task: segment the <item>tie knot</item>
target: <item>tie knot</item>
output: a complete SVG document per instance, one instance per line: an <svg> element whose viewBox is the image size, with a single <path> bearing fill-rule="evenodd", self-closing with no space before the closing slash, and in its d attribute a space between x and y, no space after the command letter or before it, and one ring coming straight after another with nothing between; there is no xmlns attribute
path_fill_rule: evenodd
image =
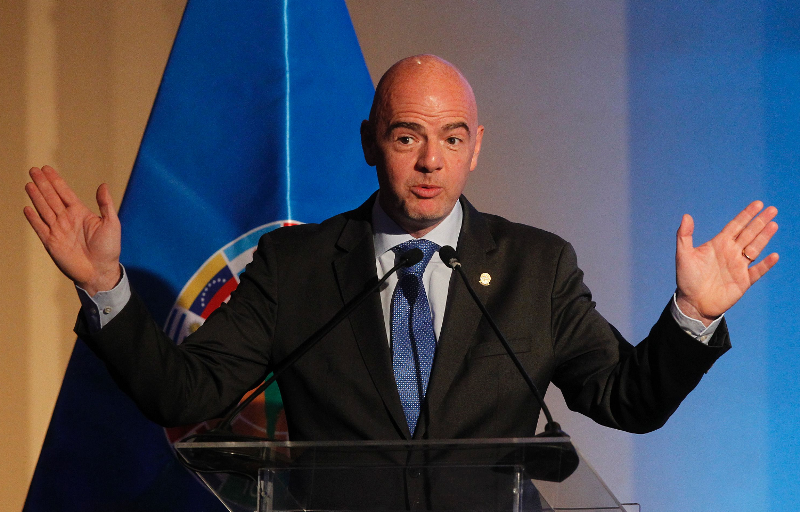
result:
<svg viewBox="0 0 800 512"><path fill-rule="evenodd" d="M413 266L398 270L402 274L413 274L421 277L425 270L433 255L440 248L437 244L425 239L414 239L398 245L392 248L392 251L399 255L414 248L419 248L423 253L423 259Z"/></svg>

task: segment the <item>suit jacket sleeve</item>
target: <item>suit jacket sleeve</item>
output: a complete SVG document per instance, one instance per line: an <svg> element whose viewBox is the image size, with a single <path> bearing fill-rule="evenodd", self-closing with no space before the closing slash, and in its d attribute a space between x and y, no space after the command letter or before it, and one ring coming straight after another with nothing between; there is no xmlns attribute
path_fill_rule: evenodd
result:
<svg viewBox="0 0 800 512"><path fill-rule="evenodd" d="M245 393L265 378L270 366L271 343L277 306L277 288L274 276L274 251L269 237L265 236L228 304L224 304L209 316L201 329L191 335L178 347L153 320L139 296L134 291L127 305L109 324L96 333L90 333L82 313L78 315L75 331L105 363L116 383L126 392L149 419L165 426L190 424L221 415Z"/></svg>
<svg viewBox="0 0 800 512"><path fill-rule="evenodd" d="M556 364L553 381L562 391L569 407L587 415L603 425L639 433L651 431L661 427L692 389L696 386L717 358L731 347L726 324L722 322L708 345L701 343L680 329L666 308L646 338L634 347L624 340L620 333L597 312L588 289L583 282L574 251L569 244L564 244L558 263L551 296L553 345Z"/></svg>

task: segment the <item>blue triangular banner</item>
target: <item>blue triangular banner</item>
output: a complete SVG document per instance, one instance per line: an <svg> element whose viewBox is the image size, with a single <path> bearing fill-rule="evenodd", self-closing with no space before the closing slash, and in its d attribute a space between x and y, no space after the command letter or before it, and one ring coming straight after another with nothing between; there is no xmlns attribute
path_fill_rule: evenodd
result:
<svg viewBox="0 0 800 512"><path fill-rule="evenodd" d="M123 261L133 286L144 298L154 318L179 334L176 300L191 296L191 288L216 254L223 255L231 274L235 275L254 235L289 222L316 222L359 205L378 187L374 172L364 163L359 140L359 122L368 115L373 89L344 1L231 1L190 0L186 8L122 204ZM225 510L215 497L176 461L164 429L146 420L113 382L102 364L79 339L71 358L26 502L26 511L76 510L133 511Z"/></svg>

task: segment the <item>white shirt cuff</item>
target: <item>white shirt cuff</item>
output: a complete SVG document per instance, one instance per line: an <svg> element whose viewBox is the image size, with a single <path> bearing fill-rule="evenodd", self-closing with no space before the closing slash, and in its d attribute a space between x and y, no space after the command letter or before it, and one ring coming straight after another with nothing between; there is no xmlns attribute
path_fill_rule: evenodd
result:
<svg viewBox="0 0 800 512"><path fill-rule="evenodd" d="M680 309L676 301L676 293L672 296L671 307L671 313L673 318L681 329L699 341L707 345L715 332L724 315L722 315L716 319L707 327L700 321L685 315Z"/></svg>
<svg viewBox="0 0 800 512"><path fill-rule="evenodd" d="M111 290L98 292L94 296L90 297L87 291L76 285L76 289L82 306L82 311L88 323L89 331L92 333L99 331L117 315L122 310L129 300L131 296L130 285L124 267L120 264L122 275L120 282Z"/></svg>

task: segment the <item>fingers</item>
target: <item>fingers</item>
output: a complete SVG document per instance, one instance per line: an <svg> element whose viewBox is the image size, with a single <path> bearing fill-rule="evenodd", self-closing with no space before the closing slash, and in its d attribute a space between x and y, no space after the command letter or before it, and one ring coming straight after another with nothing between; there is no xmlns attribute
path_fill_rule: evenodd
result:
<svg viewBox="0 0 800 512"><path fill-rule="evenodd" d="M735 217L721 232L719 236L727 243L734 242L734 247L748 263L757 259L764 248L778 229L778 225L773 220L778 212L777 208L770 206L765 209L762 201L754 201ZM771 267L763 268L763 272L768 271ZM762 273L755 278L761 278Z"/></svg>
<svg viewBox="0 0 800 512"><path fill-rule="evenodd" d="M754 201L732 219L723 229L719 234L731 239L736 240L748 224L763 207L763 203L760 201Z"/></svg>
<svg viewBox="0 0 800 512"><path fill-rule="evenodd" d="M80 200L73 190L68 186L66 182L51 166L44 165L41 170L50 182L54 190L58 194L64 205L68 207L72 205L80 202Z"/></svg>
<svg viewBox="0 0 800 512"><path fill-rule="evenodd" d="M113 200L109 190L107 184L103 183L98 188L96 195L97 203L102 217L107 220L117 221L117 213L113 203Z"/></svg>
<svg viewBox="0 0 800 512"><path fill-rule="evenodd" d="M779 255L776 253L772 253L759 262L753 265L748 269L751 285L757 281L771 269L779 260Z"/></svg>
<svg viewBox="0 0 800 512"><path fill-rule="evenodd" d="M759 231L753 239L742 248L742 254L748 259L752 261L757 259L762 251L766 246L778 229L778 224L773 221L771 221ZM740 239L746 238L743 235Z"/></svg>
<svg viewBox="0 0 800 512"><path fill-rule="evenodd" d="M56 214L50 206L35 183L29 183L24 187L35 209L38 214L39 220L45 222L48 226L54 224L56 220ZM30 218L26 212L26 217Z"/></svg>
<svg viewBox="0 0 800 512"><path fill-rule="evenodd" d="M693 249L693 240L694 222L692 217L688 214L684 214L677 233L677 252Z"/></svg>
<svg viewBox="0 0 800 512"><path fill-rule="evenodd" d="M49 227L46 222L42 220L37 212L33 208L26 206L23 210L24 215L36 233L42 243L46 244L50 231Z"/></svg>
<svg viewBox="0 0 800 512"><path fill-rule="evenodd" d="M734 238L735 239L737 248L741 247L742 256L751 261L755 261L772 237L778 231L778 225L773 220L779 211L773 206L769 206L748 222ZM745 211L749 214L749 208L763 207L763 203L757 201L749 205ZM761 278L761 273L756 279ZM765 273L769 267L763 270Z"/></svg>
<svg viewBox="0 0 800 512"><path fill-rule="evenodd" d="M747 250L748 257L755 259L778 228L777 224L771 220L777 215L778 211L775 207L771 206L764 210L745 227L736 239L737 242L742 248Z"/></svg>
<svg viewBox="0 0 800 512"><path fill-rule="evenodd" d="M32 179L35 186L46 204L56 217L62 213L66 207L62 199L56 191L48 175L41 169L35 167L29 170L29 174ZM42 215L43 219L49 223L47 216ZM42 214L44 211L37 206L37 210ZM48 165L43 167L47 169Z"/></svg>
<svg viewBox="0 0 800 512"><path fill-rule="evenodd" d="M72 217L90 215L90 211L60 175L51 166L44 166L40 168L32 167L29 172L33 182L26 184L25 188L40 218L49 228L53 228L59 220L67 220ZM116 214L107 186L103 185L102 199L98 189L98 205L105 209L103 216L110 215L110 218L116 219ZM70 216L69 212L73 212Z"/></svg>

